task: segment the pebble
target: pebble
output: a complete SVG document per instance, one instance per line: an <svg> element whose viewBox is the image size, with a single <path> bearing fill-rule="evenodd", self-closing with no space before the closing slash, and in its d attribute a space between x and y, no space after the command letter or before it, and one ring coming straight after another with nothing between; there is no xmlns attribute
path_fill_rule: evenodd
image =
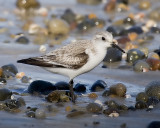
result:
<svg viewBox="0 0 160 128"><path fill-rule="evenodd" d="M148 102L149 98L145 92L141 92L139 93L138 93L136 97L136 101L142 101L146 103Z"/></svg>
<svg viewBox="0 0 160 128"><path fill-rule="evenodd" d="M70 24L74 23L76 20L76 14L70 9L66 9L64 13L61 17L62 19L66 21Z"/></svg>
<svg viewBox="0 0 160 128"><path fill-rule="evenodd" d="M89 103L86 107L87 111L93 113L97 113L102 111L102 109L101 105L100 105L97 103Z"/></svg>
<svg viewBox="0 0 160 128"><path fill-rule="evenodd" d="M77 110L72 112L71 112L68 114L67 115L68 118L71 118L78 117L85 114L85 113L86 112Z"/></svg>
<svg viewBox="0 0 160 128"><path fill-rule="evenodd" d="M114 109L118 109L119 107L119 106L114 100L110 100L108 101L107 101L103 104L105 104L109 107L108 108Z"/></svg>
<svg viewBox="0 0 160 128"><path fill-rule="evenodd" d="M159 70L160 70L160 60L152 58L147 58L146 61L149 65L150 66L150 70L154 71Z"/></svg>
<svg viewBox="0 0 160 128"><path fill-rule="evenodd" d="M135 23L134 19L130 17L126 17L123 21L124 24L127 25L131 25L131 26L135 25Z"/></svg>
<svg viewBox="0 0 160 128"><path fill-rule="evenodd" d="M127 62L132 63L132 64L138 60L141 60L145 58L145 54L141 51L138 49L132 49L128 51L127 54Z"/></svg>
<svg viewBox="0 0 160 128"><path fill-rule="evenodd" d="M156 98L160 99L160 81L153 81L149 83L145 89L146 94L150 97L158 97Z"/></svg>
<svg viewBox="0 0 160 128"><path fill-rule="evenodd" d="M27 117L34 118L35 118L35 112L33 111L29 111L26 113Z"/></svg>
<svg viewBox="0 0 160 128"><path fill-rule="evenodd" d="M78 3L90 5L97 5L101 3L103 1L101 0L86 0L88 1L84 0L77 0Z"/></svg>
<svg viewBox="0 0 160 128"><path fill-rule="evenodd" d="M108 116L113 113L119 113L118 109L108 108L104 110L103 113L104 114Z"/></svg>
<svg viewBox="0 0 160 128"><path fill-rule="evenodd" d="M47 101L52 102L56 102L60 101L60 95L61 95L59 91L58 90L54 90L56 91L52 91L51 94L50 92L46 98Z"/></svg>
<svg viewBox="0 0 160 128"><path fill-rule="evenodd" d="M110 0L105 4L104 9L104 11L108 13L111 12L115 11L116 7L116 0Z"/></svg>
<svg viewBox="0 0 160 128"><path fill-rule="evenodd" d="M153 33L159 34L160 32L160 28L156 27L151 27L150 31Z"/></svg>
<svg viewBox="0 0 160 128"><path fill-rule="evenodd" d="M39 119L43 119L46 118L46 114L44 109L39 108L39 110L38 108L35 112L35 118Z"/></svg>
<svg viewBox="0 0 160 128"><path fill-rule="evenodd" d="M133 70L139 72L145 72L149 71L150 67L148 63L143 60L140 60L136 61L133 65Z"/></svg>
<svg viewBox="0 0 160 128"><path fill-rule="evenodd" d="M61 81L59 83L58 81L55 85L58 90L69 90L69 84L67 82Z"/></svg>
<svg viewBox="0 0 160 128"><path fill-rule="evenodd" d="M91 93L87 95L89 96L88 97L92 99L98 98L98 95L95 93Z"/></svg>
<svg viewBox="0 0 160 128"><path fill-rule="evenodd" d="M159 10L158 12L156 8L155 10L152 10L149 14L149 18L156 21L160 21L160 15Z"/></svg>
<svg viewBox="0 0 160 128"><path fill-rule="evenodd" d="M0 78L0 85L3 85L7 83L6 79L2 78Z"/></svg>
<svg viewBox="0 0 160 128"><path fill-rule="evenodd" d="M159 60L160 58L158 54L154 52L150 52L148 55L148 58L152 58L157 59Z"/></svg>
<svg viewBox="0 0 160 128"><path fill-rule="evenodd" d="M39 50L41 53L45 53L47 49L45 45L41 45L39 49Z"/></svg>
<svg viewBox="0 0 160 128"><path fill-rule="evenodd" d="M7 107L4 101L0 101L0 110L3 110Z"/></svg>
<svg viewBox="0 0 160 128"><path fill-rule="evenodd" d="M110 95L110 90L108 89L109 90L105 90L102 94L102 96L106 97Z"/></svg>
<svg viewBox="0 0 160 128"><path fill-rule="evenodd" d="M67 22L61 19L56 18L52 18L54 19L49 20L47 24L48 29L50 33L57 36L57 35L61 35L64 36L68 35L68 34L70 30L69 31L69 26Z"/></svg>
<svg viewBox="0 0 160 128"><path fill-rule="evenodd" d="M119 113L118 113L115 112L110 114L107 116L112 117L119 117Z"/></svg>
<svg viewBox="0 0 160 128"><path fill-rule="evenodd" d="M38 8L40 7L40 3L36 0L17 0L16 2L16 6L20 9L27 9L25 10Z"/></svg>
<svg viewBox="0 0 160 128"><path fill-rule="evenodd" d="M1 67L3 71L2 74L2 78L6 78L7 79L12 77L16 77L15 76L18 72L18 71L17 67L13 64L7 64L9 65L5 65Z"/></svg>
<svg viewBox="0 0 160 128"><path fill-rule="evenodd" d="M150 8L151 7L151 3L149 1L145 0L146 1L140 1L139 5L139 9L144 10L146 10Z"/></svg>
<svg viewBox="0 0 160 128"><path fill-rule="evenodd" d="M25 77L25 73L24 72L20 72L16 74L16 78L19 79L21 79L24 75Z"/></svg>
<svg viewBox="0 0 160 128"><path fill-rule="evenodd" d="M3 100L10 99L12 94L12 93L9 89L3 88L1 88L0 91L0 101L5 101Z"/></svg>
<svg viewBox="0 0 160 128"><path fill-rule="evenodd" d="M5 103L7 107L7 108L12 109L18 109L20 107L18 101L14 99L7 99L6 101L5 99Z"/></svg>
<svg viewBox="0 0 160 128"><path fill-rule="evenodd" d="M119 50L115 48L109 47L107 50L106 56L105 57L103 61L106 62L111 62L109 63L121 61L122 59L122 52Z"/></svg>
<svg viewBox="0 0 160 128"><path fill-rule="evenodd" d="M121 83L117 83L117 84L110 86L109 91L110 89L110 93L116 95L120 97L124 97L126 93L127 89L125 85Z"/></svg>
<svg viewBox="0 0 160 128"><path fill-rule="evenodd" d="M74 88L74 91L77 92L84 92L82 93L86 92L86 85L77 83Z"/></svg>
<svg viewBox="0 0 160 128"><path fill-rule="evenodd" d="M107 84L102 80L98 80L92 85L90 90L93 92L101 91L105 89L107 86Z"/></svg>
<svg viewBox="0 0 160 128"><path fill-rule="evenodd" d="M24 76L21 78L21 82L24 83L29 83L31 79L32 78L26 77L28 76Z"/></svg>
<svg viewBox="0 0 160 128"><path fill-rule="evenodd" d="M35 81L34 81L30 84L28 88L28 92L31 94L37 93L41 94L46 95L53 91L57 89L58 88L51 83L46 81L41 80L37 80Z"/></svg>
<svg viewBox="0 0 160 128"><path fill-rule="evenodd" d="M156 106L160 101L158 98L154 97L149 97L147 104L149 106Z"/></svg>
<svg viewBox="0 0 160 128"><path fill-rule="evenodd" d="M148 108L148 106L145 102L141 101L137 101L135 105L135 108L138 109L143 109Z"/></svg>
<svg viewBox="0 0 160 128"><path fill-rule="evenodd" d="M21 107L26 105L25 101L22 97L18 97L20 98L17 98L18 105Z"/></svg>
<svg viewBox="0 0 160 128"><path fill-rule="evenodd" d="M28 38L24 36L21 36L16 39L16 43L23 44L29 44L29 42L30 42Z"/></svg>
<svg viewBox="0 0 160 128"><path fill-rule="evenodd" d="M153 121L149 123L147 127L148 128L160 128L160 121Z"/></svg>
<svg viewBox="0 0 160 128"><path fill-rule="evenodd" d="M72 111L70 110L72 109L71 106L66 106L65 109L66 112Z"/></svg>

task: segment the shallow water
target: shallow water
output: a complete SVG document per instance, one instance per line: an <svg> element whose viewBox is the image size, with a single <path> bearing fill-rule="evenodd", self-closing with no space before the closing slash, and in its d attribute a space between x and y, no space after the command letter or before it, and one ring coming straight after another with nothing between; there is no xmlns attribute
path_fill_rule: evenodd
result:
<svg viewBox="0 0 160 128"><path fill-rule="evenodd" d="M123 115L117 118L110 118L103 115L86 115L83 117L78 117L74 119L69 119L65 116L67 113L64 106L63 108L58 108L58 112L52 115L48 114L47 118L43 120L31 119L25 116L24 111L17 114L12 114L0 111L0 127L10 128L25 127L37 127L41 128L46 127L75 127L79 128L84 127L98 127L119 128L121 124L126 123L128 128L146 127L150 121L159 120L159 116L160 112L158 108L150 112L142 111L130 112ZM9 29L7 32L0 34L0 66L11 63L15 64L20 72L25 72L26 75L32 78L32 80L42 80L49 81L53 83L63 80L68 82L68 78L63 76L50 73L41 68L28 65L18 64L17 65L16 61L22 58L41 55L39 52L39 45L36 45L31 42L27 45L16 44L12 38L8 38L10 34L15 34L23 31L19 27L24 23L21 21L12 13L15 8L15 0L10 1L10 0L5 1L1 0L0 1L1 8L0 9L2 14L1 17L9 19L5 22L0 22L0 27ZM119 83L120 82L125 84L127 88L127 94L132 96L129 98L116 100L121 103L125 103L127 105L135 105L135 98L136 94L144 90L148 83L154 80L159 80L159 71L150 71L146 73L137 73L131 70L122 70L115 68L112 64L108 64L108 68L102 68L102 63L90 72L82 75L74 79L75 84L78 83L83 83L87 85L87 92L89 92L89 89L94 82L99 79L103 80L107 83L108 87L115 83ZM65 9L69 7L76 13L83 14L95 13L99 18L106 20L113 15L110 14L105 14L102 9L103 5L93 6L81 5L83 4L77 4L75 0L67 0L67 5L65 0L54 1L46 0L39 0L42 5L50 8L50 13L58 14L62 14ZM22 92L27 89L29 84L23 84L17 79L7 80L7 85L3 86L17 92ZM26 102L26 106L33 106L35 107L52 104L50 103L46 103L43 96L41 97L27 96L23 96ZM78 106L84 107L90 102L95 101L85 97L78 97L76 106L70 103L66 103L65 106L80 107ZM62 45L67 43L71 40L76 38L83 38L87 39L91 37L93 33L80 34L76 34L73 32L71 32L69 38L62 43ZM160 46L160 38L158 34L157 34L151 44L146 45L150 51ZM121 15L117 14L115 15L116 19L120 19L125 16L130 12L126 12ZM39 17L35 17L35 21L41 24L43 20ZM56 44L54 48L51 48L46 45L49 51L56 48L62 46ZM101 123L98 125L93 125L93 121L98 121ZM106 99L99 95L98 99L103 101ZM157 5L154 4L153 8L160 5L160 1ZM131 8L132 11L137 12L136 8ZM9 43L2 43L6 40L9 40ZM106 22L107 27L110 23ZM100 95L102 92L96 93ZM13 95L17 98L19 96ZM147 10L151 12L151 9ZM106 30L106 27L102 28ZM26 32L24 33L28 36Z"/></svg>

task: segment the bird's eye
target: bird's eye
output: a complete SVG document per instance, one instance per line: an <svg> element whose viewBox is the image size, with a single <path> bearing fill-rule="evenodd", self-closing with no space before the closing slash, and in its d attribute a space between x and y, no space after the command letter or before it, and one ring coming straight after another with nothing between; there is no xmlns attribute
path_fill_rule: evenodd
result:
<svg viewBox="0 0 160 128"><path fill-rule="evenodd" d="M106 40L103 36L102 39L104 42Z"/></svg>

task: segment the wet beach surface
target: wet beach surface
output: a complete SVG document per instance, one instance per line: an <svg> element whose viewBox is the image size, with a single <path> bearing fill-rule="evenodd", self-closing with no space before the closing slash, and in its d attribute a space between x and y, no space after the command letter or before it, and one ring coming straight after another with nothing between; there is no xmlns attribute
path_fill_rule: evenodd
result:
<svg viewBox="0 0 160 128"><path fill-rule="evenodd" d="M131 22L127 23L126 28L136 25L141 27L151 19L148 14L160 6L160 2L157 0L153 0L150 7L147 9L138 9L139 2L131 0L128 6L129 10L123 7L124 11L120 12L111 8L111 9L104 11L104 7L107 2L96 5L87 5L78 3L73 0L64 1L66 0L52 1L46 0L48 1L39 0L41 7L45 7L48 11L48 16L44 13L41 15L32 16L28 19L22 16L21 11L17 11L15 4L17 0L7 1L1 1L0 2L2 6L0 9L2 14L0 24L0 67L9 64L14 64L17 68L19 72L24 72L26 76L31 78L28 83L23 83L20 78L14 77L7 79L7 83L0 85L1 88L6 88L13 92L11 99L16 99L21 97L25 100L25 105L13 110L3 109L0 112L0 127L10 128L33 127L37 127L41 128L46 127L75 127L80 128L84 127L95 128L99 127L106 128L139 128L137 127L145 128L153 121L160 121L159 117L160 113L160 104L156 104L151 110L148 108L132 110L128 110L123 112L114 111L120 114L116 117L111 117L103 112L107 106L104 102L106 101L113 100L120 104L125 104L128 108L131 106L135 106L137 94L145 91L146 86L153 81L159 80L160 76L159 72L160 66L156 69L150 68L144 68L138 72L134 70L134 65L126 62L126 55L125 53L121 59L114 63L105 61L103 62L90 72L77 77L74 80L74 86L78 83L86 85L86 92L82 93L79 93L75 105L71 101L65 102L48 102L45 97L48 95L37 94L33 95L26 92L31 82L38 80L48 81L54 84L60 81L68 82L68 78L63 76L51 73L39 67L16 63L19 59L42 55L47 52L66 44L72 40L77 39L90 39L97 30L105 30L114 23L119 25L120 27L123 23L119 20L122 20L132 13L140 15L140 19L133 25ZM50 31L54 36L49 36L46 32L45 22L55 16L60 17L68 7L76 14L85 15L93 14L89 16L91 19L96 16L96 17L104 21L101 26L96 27L91 26L91 28L87 31L80 27L78 29L73 25L69 25L71 29L65 29L69 30L65 39L61 41L62 35L54 35L50 29ZM145 47L149 49L149 54L160 47L159 27L160 15L158 19L154 19L153 27L156 23L157 31L155 32L149 28L149 32L143 32L142 34L138 34L137 40L131 40L132 44L122 43L118 43L127 52L133 48L140 49ZM125 96L116 96L112 94L108 96L104 97L102 95L104 91L110 89L111 86L118 83L123 83L127 89ZM31 22L37 24L44 29L40 29L40 34L29 34L29 30L24 27L24 24L28 24ZM93 92L90 89L97 80L102 80L108 85L104 90ZM103 106L103 110L96 112L89 112L86 109L89 103L95 103L95 102ZM42 115L39 114L36 118L29 118L26 113L31 108L38 108L42 113ZM30 42L24 41L26 44L16 42L21 32ZM115 36L116 39L121 39L125 42L126 35L128 40L128 34ZM66 116L75 111L81 112L75 116ZM94 93L98 96L95 98L87 96L92 93ZM153 39L139 40L149 36L153 36ZM6 100L0 102L7 104ZM141 59L146 61L148 57ZM143 17L139 14L143 12ZM64 28L61 32L65 32ZM101 68L106 67L108 68Z"/></svg>

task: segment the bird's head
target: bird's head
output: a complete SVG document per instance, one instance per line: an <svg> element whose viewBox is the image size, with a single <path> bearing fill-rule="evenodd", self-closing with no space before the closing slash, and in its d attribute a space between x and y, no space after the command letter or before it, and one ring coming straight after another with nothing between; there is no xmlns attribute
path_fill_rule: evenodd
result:
<svg viewBox="0 0 160 128"><path fill-rule="evenodd" d="M94 39L95 43L99 43L103 45L106 49L110 47L112 47L116 48L125 53L126 52L117 45L118 43L114 38L113 40L113 36L110 32L106 31L104 31L102 32L95 33L97 34L94 36Z"/></svg>

